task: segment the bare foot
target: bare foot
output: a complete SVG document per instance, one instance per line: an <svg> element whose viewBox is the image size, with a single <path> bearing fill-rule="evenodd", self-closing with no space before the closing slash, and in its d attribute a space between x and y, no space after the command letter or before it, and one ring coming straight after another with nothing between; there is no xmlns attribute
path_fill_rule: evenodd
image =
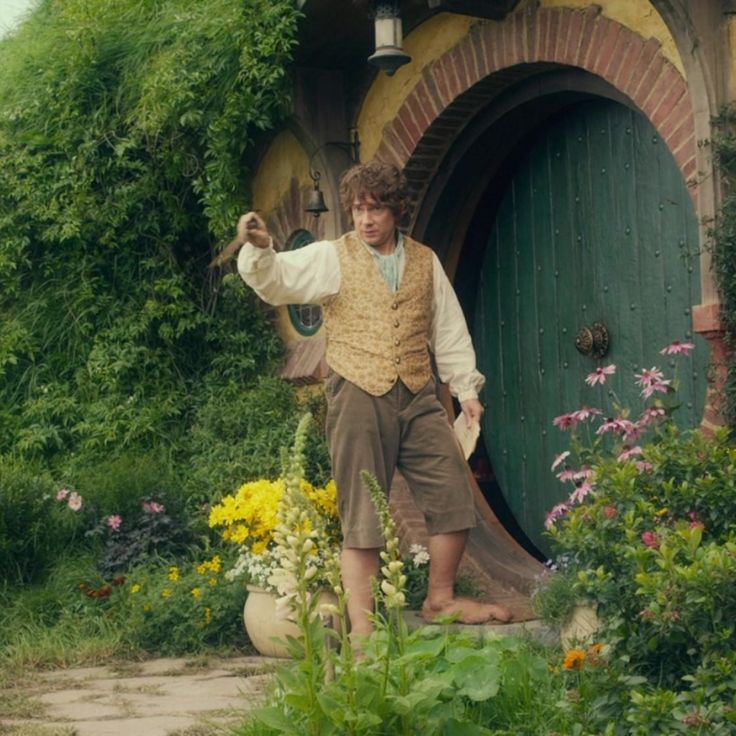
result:
<svg viewBox="0 0 736 736"><path fill-rule="evenodd" d="M501 605L482 602L467 598L454 598L441 605L431 605L425 600L422 609L422 616L429 624L441 618L452 616L457 622L465 624L480 624L492 621L496 621L500 623L508 623L512 617L510 611Z"/></svg>

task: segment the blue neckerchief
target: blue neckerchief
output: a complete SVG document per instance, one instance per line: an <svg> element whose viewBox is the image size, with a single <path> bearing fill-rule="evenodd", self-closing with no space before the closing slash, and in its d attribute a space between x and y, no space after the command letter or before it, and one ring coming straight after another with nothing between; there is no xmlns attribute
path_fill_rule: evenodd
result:
<svg viewBox="0 0 736 736"><path fill-rule="evenodd" d="M401 279L402 264L404 256L404 238L403 234L398 232L396 247L390 255L383 255L372 248L368 246L377 263L379 269L385 281L392 293L396 293L399 290Z"/></svg>

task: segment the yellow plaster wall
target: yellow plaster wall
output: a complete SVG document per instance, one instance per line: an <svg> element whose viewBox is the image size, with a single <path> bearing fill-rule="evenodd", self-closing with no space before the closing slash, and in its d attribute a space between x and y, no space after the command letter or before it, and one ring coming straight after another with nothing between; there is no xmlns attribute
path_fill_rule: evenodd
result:
<svg viewBox="0 0 736 736"><path fill-rule="evenodd" d="M365 98L358 119L357 125L361 141L361 158L365 161L372 159L379 145L383 129L397 114L404 100L419 81L424 67L444 54L465 37L471 26L480 19L441 12L411 32L404 40L404 48L412 57L411 63L399 69L392 78L382 73L376 77ZM684 68L673 38L661 17L647 0L588 0L541 0L541 6L580 8L595 4L600 6L604 15L630 28L644 38L654 37L660 41L663 55L673 63L684 76Z"/></svg>
<svg viewBox="0 0 736 736"><path fill-rule="evenodd" d="M259 165L253 180L253 206L266 215L275 210L290 189L292 178L296 178L299 183L310 187L312 182L309 173L309 157L292 132L287 130L277 135L268 148Z"/></svg>

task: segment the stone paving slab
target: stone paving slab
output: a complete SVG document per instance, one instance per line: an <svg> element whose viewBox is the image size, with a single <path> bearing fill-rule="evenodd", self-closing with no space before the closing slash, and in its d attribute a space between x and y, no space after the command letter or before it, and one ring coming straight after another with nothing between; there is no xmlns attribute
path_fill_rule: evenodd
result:
<svg viewBox="0 0 736 736"><path fill-rule="evenodd" d="M248 711L262 702L272 679L271 672L277 661L262 657L236 657L198 661L175 658L38 673L27 693L38 705L38 716L0 720L0 735L51 736L166 736L185 733L196 727L197 735L222 733L223 726L235 724L244 718Z"/></svg>

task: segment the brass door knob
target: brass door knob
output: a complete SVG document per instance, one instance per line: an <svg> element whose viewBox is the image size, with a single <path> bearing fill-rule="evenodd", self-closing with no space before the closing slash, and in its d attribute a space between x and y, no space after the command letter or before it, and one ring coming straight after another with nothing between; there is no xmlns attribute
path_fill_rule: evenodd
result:
<svg viewBox="0 0 736 736"><path fill-rule="evenodd" d="M608 352L610 341L610 336L607 327L601 322L594 322L590 327L584 326L579 329L575 338L575 348L582 354L597 359L603 358Z"/></svg>

